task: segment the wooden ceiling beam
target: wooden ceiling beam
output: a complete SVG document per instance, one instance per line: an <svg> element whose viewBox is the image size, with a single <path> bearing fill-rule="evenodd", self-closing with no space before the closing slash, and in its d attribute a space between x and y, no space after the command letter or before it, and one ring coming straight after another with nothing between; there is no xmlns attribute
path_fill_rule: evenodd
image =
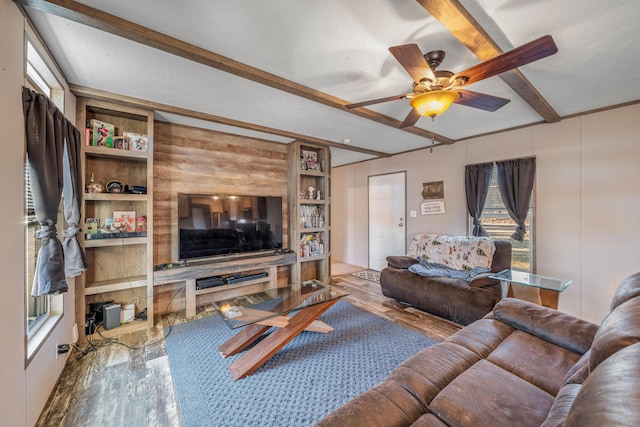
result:
<svg viewBox="0 0 640 427"><path fill-rule="evenodd" d="M401 121L365 108L353 109L344 108L349 102L237 61L223 56L167 35L71 0L15 0L18 4L57 16L140 43L177 56L268 86L352 114L395 128L400 128ZM418 127L412 126L401 130L429 139L434 139L444 144L453 144L453 140Z"/></svg>
<svg viewBox="0 0 640 427"><path fill-rule="evenodd" d="M504 53L497 44L481 26L478 22L464 7L459 0L416 0L431 15L440 22L464 45L482 61L490 59ZM514 69L498 75L512 89L547 122L555 122L560 121L560 116L543 97L521 71Z"/></svg>
<svg viewBox="0 0 640 427"><path fill-rule="evenodd" d="M69 86L72 93L79 97L85 97L153 111L165 112L182 116L221 124L269 134L280 136L297 140L315 143L379 157L390 157L391 154L344 144L275 128L263 126L251 123L187 109L131 97L82 86L71 84Z"/></svg>

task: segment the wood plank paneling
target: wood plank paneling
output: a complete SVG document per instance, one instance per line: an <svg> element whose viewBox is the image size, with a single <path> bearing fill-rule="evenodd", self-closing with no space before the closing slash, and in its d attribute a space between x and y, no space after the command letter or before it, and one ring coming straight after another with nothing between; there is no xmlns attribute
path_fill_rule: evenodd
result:
<svg viewBox="0 0 640 427"><path fill-rule="evenodd" d="M154 265L178 261L178 230L177 197L178 193L279 196L283 198L283 245L288 248L287 172L288 162L287 145L253 138L244 137L203 129L155 121L154 161Z"/></svg>

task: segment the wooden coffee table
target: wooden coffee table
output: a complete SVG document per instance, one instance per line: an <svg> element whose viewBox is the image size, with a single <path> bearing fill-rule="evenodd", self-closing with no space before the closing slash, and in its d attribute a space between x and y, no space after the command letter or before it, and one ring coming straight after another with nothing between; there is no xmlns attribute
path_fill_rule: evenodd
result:
<svg viewBox="0 0 640 427"><path fill-rule="evenodd" d="M273 327L277 328L230 365L229 370L234 379L238 380L252 374L282 348L304 330L323 333L331 332L333 328L317 319L340 299L347 294L313 280L306 282L267 290L234 298L219 301L212 303L227 325L232 329L243 328L240 332L220 346L219 350L222 357L238 354L261 337L265 332Z"/></svg>

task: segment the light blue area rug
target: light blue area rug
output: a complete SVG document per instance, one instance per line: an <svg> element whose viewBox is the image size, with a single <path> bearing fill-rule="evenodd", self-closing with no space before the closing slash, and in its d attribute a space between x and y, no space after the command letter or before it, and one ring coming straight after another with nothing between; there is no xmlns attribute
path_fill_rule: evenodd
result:
<svg viewBox="0 0 640 427"><path fill-rule="evenodd" d="M174 326L166 342L172 374L186 427L217 426L233 427L238 426L312 426L321 418L354 397L384 380L396 366L418 351L435 343L432 339L383 319L341 300L320 318L335 329L329 334L303 332L251 376L235 382L227 368L240 354L223 359L218 352L217 347L238 332L228 328L218 315Z"/></svg>

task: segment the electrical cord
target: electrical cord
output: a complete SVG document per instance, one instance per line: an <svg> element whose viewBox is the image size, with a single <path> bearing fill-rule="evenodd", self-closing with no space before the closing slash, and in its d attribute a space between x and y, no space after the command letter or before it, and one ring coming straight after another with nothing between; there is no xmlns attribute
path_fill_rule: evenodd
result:
<svg viewBox="0 0 640 427"><path fill-rule="evenodd" d="M89 353L109 344L116 344L121 345L131 350L139 351L159 344L165 341L172 331L172 325L166 312L168 312L170 305L180 292L185 291L186 287L185 285L177 290L167 304L164 315L161 315L161 323L163 318L167 321L168 329L164 335L156 340L141 346L131 346L116 338L109 338L102 335L101 328L103 328L102 322L96 323L94 333L97 333L100 337L100 341L95 341L92 337L93 334L87 336L87 343L83 348L73 343L72 346L78 353L76 355L76 360L80 360Z"/></svg>

